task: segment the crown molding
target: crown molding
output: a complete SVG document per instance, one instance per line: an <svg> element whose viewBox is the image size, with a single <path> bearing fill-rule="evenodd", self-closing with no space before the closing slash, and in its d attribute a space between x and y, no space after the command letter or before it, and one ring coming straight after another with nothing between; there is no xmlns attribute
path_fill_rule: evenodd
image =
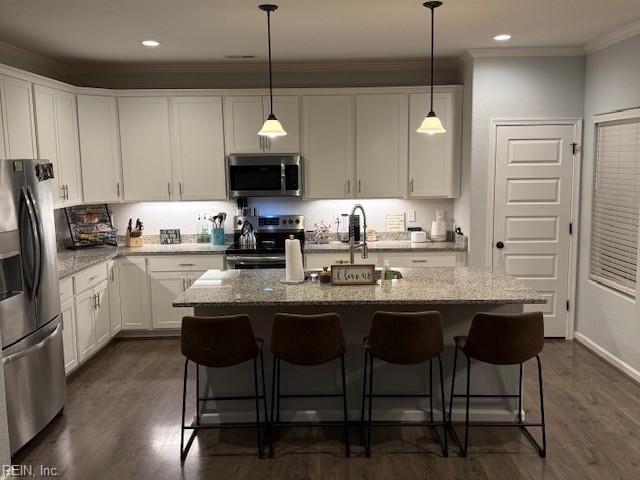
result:
<svg viewBox="0 0 640 480"><path fill-rule="evenodd" d="M585 50L587 54L591 54L632 37L640 34L640 19L637 20L619 29L608 33L587 43L585 46Z"/></svg>
<svg viewBox="0 0 640 480"><path fill-rule="evenodd" d="M524 48L494 48L472 49L467 52L472 58L489 58L512 57L532 57L555 56L582 56L586 53L582 47L528 47Z"/></svg>
<svg viewBox="0 0 640 480"><path fill-rule="evenodd" d="M64 80L69 67L65 64L49 58L14 46L0 41L0 62L11 65L17 68L48 77L52 77L59 80Z"/></svg>

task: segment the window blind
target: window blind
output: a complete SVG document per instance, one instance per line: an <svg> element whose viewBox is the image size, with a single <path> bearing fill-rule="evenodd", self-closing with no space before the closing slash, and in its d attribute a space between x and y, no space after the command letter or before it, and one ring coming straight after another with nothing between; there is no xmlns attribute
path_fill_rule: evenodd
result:
<svg viewBox="0 0 640 480"><path fill-rule="evenodd" d="M623 293L635 296L637 291L638 233L640 206L640 119L620 122L598 124L597 131L596 166L594 188L592 221L591 264L590 275L591 279Z"/></svg>

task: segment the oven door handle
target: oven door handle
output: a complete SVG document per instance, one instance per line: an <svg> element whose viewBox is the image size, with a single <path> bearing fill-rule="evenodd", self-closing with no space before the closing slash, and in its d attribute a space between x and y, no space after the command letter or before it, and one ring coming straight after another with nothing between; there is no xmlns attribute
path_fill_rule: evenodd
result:
<svg viewBox="0 0 640 480"><path fill-rule="evenodd" d="M285 256L262 256L258 257L246 256L227 256L226 260L228 263L246 265L272 264L285 262Z"/></svg>

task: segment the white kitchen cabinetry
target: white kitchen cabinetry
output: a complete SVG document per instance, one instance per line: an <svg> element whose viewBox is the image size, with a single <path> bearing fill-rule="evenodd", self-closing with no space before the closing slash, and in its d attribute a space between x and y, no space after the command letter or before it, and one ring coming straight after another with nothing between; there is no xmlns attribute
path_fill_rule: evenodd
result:
<svg viewBox="0 0 640 480"><path fill-rule="evenodd" d="M333 252L305 253L304 256L306 269L320 269L325 266L329 267L334 264L349 263L350 257L348 251L344 252ZM374 264L377 266L381 266L378 260L378 255L370 252L368 258L364 259L361 256L361 250L357 250L354 259L354 263L359 264Z"/></svg>
<svg viewBox="0 0 640 480"><path fill-rule="evenodd" d="M258 132L269 114L270 109L268 97L258 96L225 96L224 101L224 116L225 144L227 153L298 153L300 149L299 132L299 98L295 96L274 96L274 113L287 132L286 136L274 139L259 136Z"/></svg>
<svg viewBox="0 0 640 480"><path fill-rule="evenodd" d="M222 103L222 97L175 97L170 99L172 120L171 137L173 168L173 191L177 193L173 198L184 200L203 200L226 199L224 145Z"/></svg>
<svg viewBox="0 0 640 480"><path fill-rule="evenodd" d="M357 182L355 196L361 198L397 198L405 196L407 183L408 133L408 95L398 94L358 95L356 107L356 168Z"/></svg>
<svg viewBox="0 0 640 480"><path fill-rule="evenodd" d="M172 180L169 119L169 102L167 97L120 97L118 101L122 159L122 166L124 186L124 200L131 201L169 200L180 198L172 191Z"/></svg>
<svg viewBox="0 0 640 480"><path fill-rule="evenodd" d="M122 330L122 318L121 314L119 285L118 264L115 260L107 261L107 274L109 283L108 288L108 292L110 320L111 337L112 337Z"/></svg>
<svg viewBox="0 0 640 480"><path fill-rule="evenodd" d="M122 200L122 167L120 155L120 145L117 106L115 97L101 96L79 95L77 99L80 152L84 201L88 203L107 202L116 202Z"/></svg>
<svg viewBox="0 0 640 480"><path fill-rule="evenodd" d="M78 362L81 363L89 357L109 341L110 337L109 314L109 306L107 298L107 291L108 285L105 280L95 287L77 295L75 299L76 310L77 338L77 344Z"/></svg>
<svg viewBox="0 0 640 480"><path fill-rule="evenodd" d="M429 111L429 96L425 94L410 94L409 147L409 188L408 197L413 198L426 198L430 197L447 198L455 198L459 196L460 190L460 156L461 134L461 96L458 92L434 93L434 109L447 131L443 134L431 135L416 132L416 128L422 121Z"/></svg>
<svg viewBox="0 0 640 480"><path fill-rule="evenodd" d="M122 325L122 330L145 330L151 328L150 307L149 285L146 268L146 262L144 257L125 257L118 260L118 269L117 269L119 285Z"/></svg>
<svg viewBox="0 0 640 480"><path fill-rule="evenodd" d="M363 260L359 249L354 258L356 264L374 264L378 267L382 267L387 260L392 268L411 268L434 267L447 267L466 266L466 252L413 252L409 251L393 252L375 252L369 251L369 257ZM349 253L348 252L316 252L304 254L305 262L305 268L310 269L316 269L334 264L345 263L349 263Z"/></svg>
<svg viewBox="0 0 640 480"><path fill-rule="evenodd" d="M97 307L94 314L95 334L96 347L99 349L110 341L111 337L111 321L110 312L109 289L109 284L107 280L98 285L94 290L97 303Z"/></svg>
<svg viewBox="0 0 640 480"><path fill-rule="evenodd" d="M37 157L32 95L32 84L26 81L7 76L0 76L0 101L4 141L4 158L29 159Z"/></svg>
<svg viewBox="0 0 640 480"><path fill-rule="evenodd" d="M72 298L61 303L63 338L63 349L64 355L65 373L67 374L77 367L78 363L76 344L76 339L75 326L76 322L75 315L74 299Z"/></svg>
<svg viewBox="0 0 640 480"><path fill-rule="evenodd" d="M54 174L58 189L53 192L54 206L60 206L81 203L82 197L79 142L77 125L76 95L58 90L34 84L34 95L37 143L38 147L38 158L52 162L54 166Z"/></svg>
<svg viewBox="0 0 640 480"><path fill-rule="evenodd" d="M336 95L332 96L304 96L302 102L302 153L304 160L305 182L305 198L352 198L355 190L354 174L355 154L355 97L348 95Z"/></svg>

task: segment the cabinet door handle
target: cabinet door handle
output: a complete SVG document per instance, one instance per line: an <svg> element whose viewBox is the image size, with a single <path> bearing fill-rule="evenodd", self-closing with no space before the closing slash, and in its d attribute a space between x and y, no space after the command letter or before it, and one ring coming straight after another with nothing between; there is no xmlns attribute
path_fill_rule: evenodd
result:
<svg viewBox="0 0 640 480"><path fill-rule="evenodd" d="M361 193L361 181L362 180L358 179L358 193Z"/></svg>
<svg viewBox="0 0 640 480"><path fill-rule="evenodd" d="M351 189L350 180L347 180L347 186L346 184L347 188L346 188L347 190L347 194L351 194Z"/></svg>
<svg viewBox="0 0 640 480"><path fill-rule="evenodd" d="M414 191L414 180L412 177L410 180L410 192L413 193Z"/></svg>
<svg viewBox="0 0 640 480"><path fill-rule="evenodd" d="M114 282L115 280L115 271L114 273L115 268L112 268L110 271L110 278L111 282Z"/></svg>
<svg viewBox="0 0 640 480"><path fill-rule="evenodd" d="M178 266L183 267L190 267L194 266L194 263L179 263Z"/></svg>
<svg viewBox="0 0 640 480"><path fill-rule="evenodd" d="M65 196L66 200L69 200L69 193L68 186L69 185L65 184Z"/></svg>
<svg viewBox="0 0 640 480"><path fill-rule="evenodd" d="M182 182L180 181L178 182L179 186L179 194L181 199L182 199L183 193L183 189Z"/></svg>
<svg viewBox="0 0 640 480"><path fill-rule="evenodd" d="M97 299L98 309L102 308L101 307L101 303L100 294L97 294L96 297Z"/></svg>
<svg viewBox="0 0 640 480"><path fill-rule="evenodd" d="M117 198L120 199L120 182L116 182L116 188Z"/></svg>
<svg viewBox="0 0 640 480"><path fill-rule="evenodd" d="M425 259L415 259L411 261L414 263L427 263L429 262Z"/></svg>
<svg viewBox="0 0 640 480"><path fill-rule="evenodd" d="M94 294L93 296L94 310L97 310L98 308L98 300L97 295Z"/></svg>
<svg viewBox="0 0 640 480"><path fill-rule="evenodd" d="M167 183L168 189L168 195L170 199L171 196L171 183L169 182Z"/></svg>
<svg viewBox="0 0 640 480"><path fill-rule="evenodd" d="M187 290L186 289L186 283L185 278L182 278L182 281L183 291Z"/></svg>

